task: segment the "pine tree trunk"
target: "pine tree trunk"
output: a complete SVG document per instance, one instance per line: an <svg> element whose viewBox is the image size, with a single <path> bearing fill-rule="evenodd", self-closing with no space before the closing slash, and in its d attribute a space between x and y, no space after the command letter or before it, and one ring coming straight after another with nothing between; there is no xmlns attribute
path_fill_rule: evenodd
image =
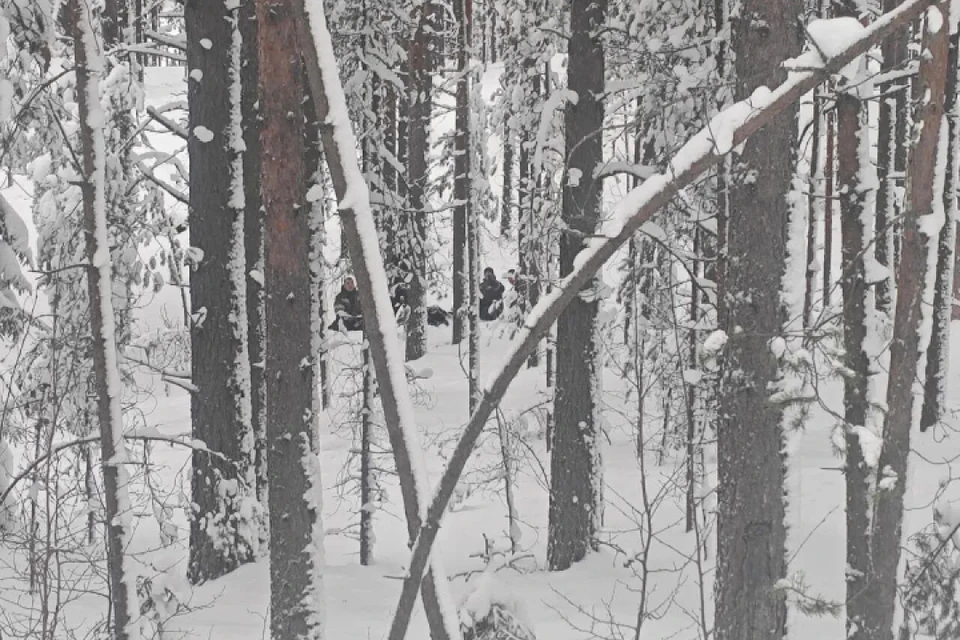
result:
<svg viewBox="0 0 960 640"><path fill-rule="evenodd" d="M240 8L243 64L241 76L242 90L244 156L244 220L248 339L248 348L250 364L251 406L251 426L255 441L256 494L264 509L268 510L267 493L265 409L266 382L263 374L265 345L263 273L263 221L259 186L260 164L259 141L260 124L258 105L258 63L257 24L254 2L244 2Z"/></svg>
<svg viewBox="0 0 960 640"><path fill-rule="evenodd" d="M773 589L785 574L785 523L782 410L770 402L769 389L779 376L778 364L768 344L772 336L780 335L784 319L781 309L781 284L787 256L786 240L790 213L787 198L793 176L797 109L794 104L776 122L750 137L737 160L730 188L728 243L725 280L727 315L723 328L728 336L723 365L717 432L718 450L718 545L716 585L716 640L775 640L785 635L786 607L782 595ZM778 82L787 78L778 61L798 55L802 47L796 25L803 9L799 0L744 0L739 19L734 22L732 47L735 53L736 99L746 99L758 85Z"/></svg>
<svg viewBox="0 0 960 640"><path fill-rule="evenodd" d="M557 384L555 398L555 429L551 459L551 483L547 557L550 570L564 570L582 559L596 543L595 537L602 519L603 506L600 450L601 426L597 404L600 384L600 374L596 338L597 299L589 301L577 296L558 319ZM565 179L562 213L564 220L572 232L562 235L560 245L560 277L570 274L574 267L574 259L583 246L583 234L593 234L601 212L602 186L593 176L603 160L602 137L595 134L602 129L604 116L605 62L603 46L599 36L606 19L607 0L572 0L570 17L572 29L568 52L568 88L580 95L576 104L568 104L565 116L565 142L568 171L579 170L581 178L572 185Z"/></svg>
<svg viewBox="0 0 960 640"><path fill-rule="evenodd" d="M472 0L453 0L454 17L457 23L457 72L455 128L454 137L454 196L455 206L453 216L453 312L452 343L459 344L464 334L467 315L465 290L468 279L472 281L475 277L471 272L469 279L466 272L469 247L467 220L470 208L470 161L471 139L469 130L470 122L470 104L471 84L468 72L472 5Z"/></svg>
<svg viewBox="0 0 960 640"><path fill-rule="evenodd" d="M259 28L258 47L260 59L259 100L263 121L260 137L261 155L261 192L265 218L266 351L268 466L269 492L272 498L270 516L270 628L274 640L316 640L324 637L323 558L323 538L321 518L322 490L315 438L320 409L315 402L313 367L302 365L312 357L311 337L315 319L311 303L311 227L306 196L310 180L305 76L300 54L288 45L299 38L294 10L290 0L257 0L256 7Z"/></svg>
<svg viewBox="0 0 960 640"><path fill-rule="evenodd" d="M509 123L510 113L505 113L502 127L503 147L503 157L502 164L503 180L501 196L500 229L501 238L507 238L510 232L511 224L511 211L513 207L513 197L514 151L513 130Z"/></svg>
<svg viewBox="0 0 960 640"><path fill-rule="evenodd" d="M106 154L100 98L100 84L104 68L89 12L76 0L71 0L67 7L75 31L73 35L80 128L81 151L84 179L81 185L86 252L89 263L87 273L95 389L97 396L103 481L112 636L118 640L135 640L141 636L135 621L139 613L136 588L137 580L135 568L126 556L133 534L133 514L128 491L129 476L124 464L128 462L122 435L123 427L120 375L115 331L116 325L112 300L112 278L108 239L105 176Z"/></svg>
<svg viewBox="0 0 960 640"><path fill-rule="evenodd" d="M406 222L403 229L406 270L410 278L408 285L408 303L410 307L410 316L407 323L406 360L416 360L427 353L426 262L425 248L427 229L427 191L429 148L429 130L433 99L432 75L433 53L433 5L428 2L421 6L418 26L408 52L408 65L410 71L408 141L408 156L407 160L409 205L405 214Z"/></svg>
<svg viewBox="0 0 960 640"><path fill-rule="evenodd" d="M191 274L191 306L194 320L191 328L192 380L200 391L191 395L193 436L224 458L197 451L193 453L192 497L196 509L191 523L188 577L195 583L219 577L254 559L259 544L260 522L248 522L244 502L255 492L254 461L254 434L252 430L247 326L242 139L233 140L241 126L240 35L237 25L238 9L229 10L227 1L189 0L185 7L188 67L203 73L202 82L189 81L190 222L190 242L204 253L201 262Z"/></svg>
<svg viewBox="0 0 960 640"><path fill-rule="evenodd" d="M854 430L867 428L869 364L866 348L868 299L864 254L870 249L864 222L868 220L867 190L871 186L861 182L862 173L873 169L861 166L861 150L870 146L867 111L858 96L845 91L837 96L837 141L838 163L837 174L841 219L841 287L843 295L843 332L848 374L843 376L844 390L846 513L846 547L847 639L868 640L862 633L865 614L863 598L865 583L869 570L869 546L868 483L871 476L861 446L861 433Z"/></svg>
<svg viewBox="0 0 960 640"><path fill-rule="evenodd" d="M824 219L822 282L822 306L825 311L830 307L832 288L833 236L833 206L835 195L834 185L835 167L835 112L831 110L826 113L825 154L825 160L823 169L824 181Z"/></svg>
<svg viewBox="0 0 960 640"><path fill-rule="evenodd" d="M803 326L805 330L809 329L812 321L812 316L817 272L815 266L817 253L816 240L816 231L818 220L818 214L822 204L819 186L821 178L820 174L821 146L822 139L821 126L822 117L821 108L823 102L819 92L815 90L813 94L813 118L811 138L811 148L810 167L808 185L809 193L808 206L804 301L803 310Z"/></svg>
<svg viewBox="0 0 960 640"><path fill-rule="evenodd" d="M936 250L936 240L926 237L920 226L922 216L933 214L941 194L937 192L938 159L946 154L946 132L941 130L943 115L948 53L947 19L950 2L943 0L928 11L921 50L931 52L921 58L919 74L914 93L917 110L914 120L920 128L919 136L913 149L907 181L908 204L903 215L901 250L897 280L896 311L890 352L889 379L886 399L888 410L883 430L884 438L878 464L879 476L874 492L874 510L871 557L873 571L868 577L868 589L865 594L864 635L872 640L892 640L897 597L898 573L902 540L903 507L907 478L907 465L915 399L913 391L914 381L923 374L918 369L920 355L928 346L920 333L924 318L924 290L933 275L927 272L928 253ZM930 12L940 10L941 29L930 34Z"/></svg>
<svg viewBox="0 0 960 640"><path fill-rule="evenodd" d="M907 91L901 89L892 95L883 97L880 101L877 146L877 165L879 184L876 203L876 229L875 254L877 261L889 269L888 277L876 285L876 305L878 310L890 314L892 310L892 290L894 272L892 260L893 249L894 221L901 215L896 196L897 177L904 171L906 145ZM909 31L905 29L896 32L880 44L885 71L901 68L907 58L907 44L909 40ZM882 95L900 85L910 83L906 78L894 83L881 84L879 88ZM903 0L883 0L883 11L888 12L896 8Z"/></svg>
<svg viewBox="0 0 960 640"><path fill-rule="evenodd" d="M947 65L948 75L945 92L946 123L949 148L946 155L946 164L944 170L943 203L944 223L938 238L938 255L933 307L933 323L930 345L927 351L923 402L920 425L921 431L925 431L943 418L945 411L948 361L950 349L950 335L952 311L952 285L954 277L955 261L956 226L958 174L958 163L960 159L960 127L958 123L957 85L958 81L958 50L960 46L960 32L950 35L949 51Z"/></svg>

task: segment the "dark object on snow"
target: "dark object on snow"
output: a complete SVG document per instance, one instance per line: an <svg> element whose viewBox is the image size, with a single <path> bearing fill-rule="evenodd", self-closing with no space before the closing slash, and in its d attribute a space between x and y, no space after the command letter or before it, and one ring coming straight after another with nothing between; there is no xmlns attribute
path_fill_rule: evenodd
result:
<svg viewBox="0 0 960 640"><path fill-rule="evenodd" d="M390 289L389 291L392 305L395 313L403 306L407 304L407 300L408 288L404 278L401 276L395 276L391 281Z"/></svg>
<svg viewBox="0 0 960 640"><path fill-rule="evenodd" d="M479 286L480 295L479 308L479 316L480 320L488 321L496 319L500 315L503 306L502 303L503 294L505 289L503 284L497 279L492 268L488 267L484 271L484 276Z"/></svg>
<svg viewBox="0 0 960 640"><path fill-rule="evenodd" d="M433 305L427 308L427 320L429 325L434 326L448 326L449 322L450 312L447 311L438 306Z"/></svg>
<svg viewBox="0 0 960 640"><path fill-rule="evenodd" d="M498 603L492 603L486 616L478 620L474 620L467 624L461 621L461 631L464 640L536 640L535 634L520 621L510 610Z"/></svg>
<svg viewBox="0 0 960 640"><path fill-rule="evenodd" d="M356 282L352 276L347 276L344 280L341 290L337 295L334 302L334 309L337 317L329 327L334 330L358 331L363 329L363 321L359 293L356 287Z"/></svg>

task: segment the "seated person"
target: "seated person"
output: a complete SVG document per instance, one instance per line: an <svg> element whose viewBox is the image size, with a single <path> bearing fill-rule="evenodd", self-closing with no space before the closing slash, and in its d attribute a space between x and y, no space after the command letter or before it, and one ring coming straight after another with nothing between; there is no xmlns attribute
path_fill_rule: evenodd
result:
<svg viewBox="0 0 960 640"><path fill-rule="evenodd" d="M479 287L480 294L479 309L479 317L481 320L488 321L496 319L500 314L502 310L502 302L503 294L505 289L503 284L497 279L492 268L488 267L484 269L484 275Z"/></svg>
<svg viewBox="0 0 960 640"><path fill-rule="evenodd" d="M337 317L331 326L333 330L354 331L363 330L363 321L359 293L356 287L356 282L353 276L346 276L344 280L341 290L337 295L334 302L334 307Z"/></svg>

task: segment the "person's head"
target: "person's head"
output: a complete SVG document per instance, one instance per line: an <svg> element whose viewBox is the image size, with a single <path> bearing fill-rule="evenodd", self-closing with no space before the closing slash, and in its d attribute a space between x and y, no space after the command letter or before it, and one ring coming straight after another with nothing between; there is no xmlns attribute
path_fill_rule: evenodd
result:
<svg viewBox="0 0 960 640"><path fill-rule="evenodd" d="M490 267L486 267L488 268L485 268L483 273L484 279L495 279L495 277L494 270Z"/></svg>
<svg viewBox="0 0 960 640"><path fill-rule="evenodd" d="M506 277L507 279L510 284L514 284L516 280L516 273L514 269L511 269L507 272Z"/></svg>
<svg viewBox="0 0 960 640"><path fill-rule="evenodd" d="M348 291L352 291L356 289L356 284L355 280L353 276L345 276L343 283L343 288Z"/></svg>

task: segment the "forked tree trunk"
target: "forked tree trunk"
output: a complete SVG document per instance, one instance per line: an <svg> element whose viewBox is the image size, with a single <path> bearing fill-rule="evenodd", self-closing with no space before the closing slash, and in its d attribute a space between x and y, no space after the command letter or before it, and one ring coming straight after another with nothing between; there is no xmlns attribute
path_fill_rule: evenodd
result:
<svg viewBox="0 0 960 640"><path fill-rule="evenodd" d="M596 331L598 300L578 296L559 317L557 333L557 383L555 395L555 428L551 458L551 482L547 557L550 570L563 570L583 559L589 549L594 548L603 513L602 470L600 455L601 425L597 408L600 378ZM579 181L565 180L562 209L564 221L573 233L565 233L560 240L560 277L573 272L575 258L584 246L584 236L593 234L601 213L602 186L594 177L603 160L602 137L595 133L602 130L604 117L605 61L602 41L597 34L606 22L607 0L574 0L570 7L572 31L568 52L568 88L579 95L579 101L567 106L565 117L565 142L568 171L580 171Z"/></svg>
<svg viewBox="0 0 960 640"><path fill-rule="evenodd" d="M262 158L260 180L265 219L266 352L268 470L270 501L270 630L274 640L316 640L324 637L323 534L321 518L322 490L315 438L320 409L315 402L313 367L302 364L311 360L314 317L310 287L311 225L306 196L312 174L308 159L305 99L307 93L301 57L290 44L299 38L296 15L291 0L256 0L256 10L259 23L258 47L260 63L259 99L263 122L260 137Z"/></svg>
<svg viewBox="0 0 960 640"><path fill-rule="evenodd" d="M922 373L918 368L920 355L928 346L920 331L925 315L931 312L923 306L924 290L932 276L927 267L929 253L936 250L935 240L926 236L930 229L921 230L921 217L933 214L941 194L937 192L938 159L945 163L946 132L941 133L947 72L949 0L942 0L929 9L924 24L921 50L930 53L921 57L919 74L914 93L917 108L914 120L921 129L911 156L907 185L908 202L903 217L900 261L897 276L896 312L890 349L889 378L886 400L888 409L883 430L884 437L878 464L878 480L874 490L874 516L872 526L871 571L865 595L864 636L874 640L892 640L897 605L898 574L902 541L903 510L914 406L913 384ZM940 28L931 34L932 25L938 23ZM936 10L940 15L931 20Z"/></svg>
<svg viewBox="0 0 960 640"><path fill-rule="evenodd" d="M787 198L794 173L797 107L791 105L776 122L749 139L735 162L731 187L725 288L728 293L725 329L728 336L724 357L718 421L718 536L716 588L716 640L777 640L786 632L786 606L782 595L774 588L785 575L785 514L782 409L770 401L769 389L779 378L778 364L769 345L772 336L780 336L784 322L781 303L781 286L787 255L786 243L790 210ZM736 99L745 99L759 86L787 78L778 61L798 55L802 47L796 26L802 14L801 0L744 0L740 16L752 16L752 20L740 19L734 25L732 46L735 52ZM751 179L744 180L744 172L751 171Z"/></svg>
<svg viewBox="0 0 960 640"><path fill-rule="evenodd" d="M81 149L84 178L81 185L84 227L86 238L87 275L95 384L99 420L106 530L112 635L118 640L136 640L141 636L136 621L139 613L136 570L127 556L133 533L132 524L133 513L128 490L127 456L122 436L121 386L115 330L116 326L112 301L112 279L105 202L105 167L106 153L100 97L100 83L104 68L89 9L77 0L71 0L67 6L75 31L73 35L80 128Z"/></svg>

